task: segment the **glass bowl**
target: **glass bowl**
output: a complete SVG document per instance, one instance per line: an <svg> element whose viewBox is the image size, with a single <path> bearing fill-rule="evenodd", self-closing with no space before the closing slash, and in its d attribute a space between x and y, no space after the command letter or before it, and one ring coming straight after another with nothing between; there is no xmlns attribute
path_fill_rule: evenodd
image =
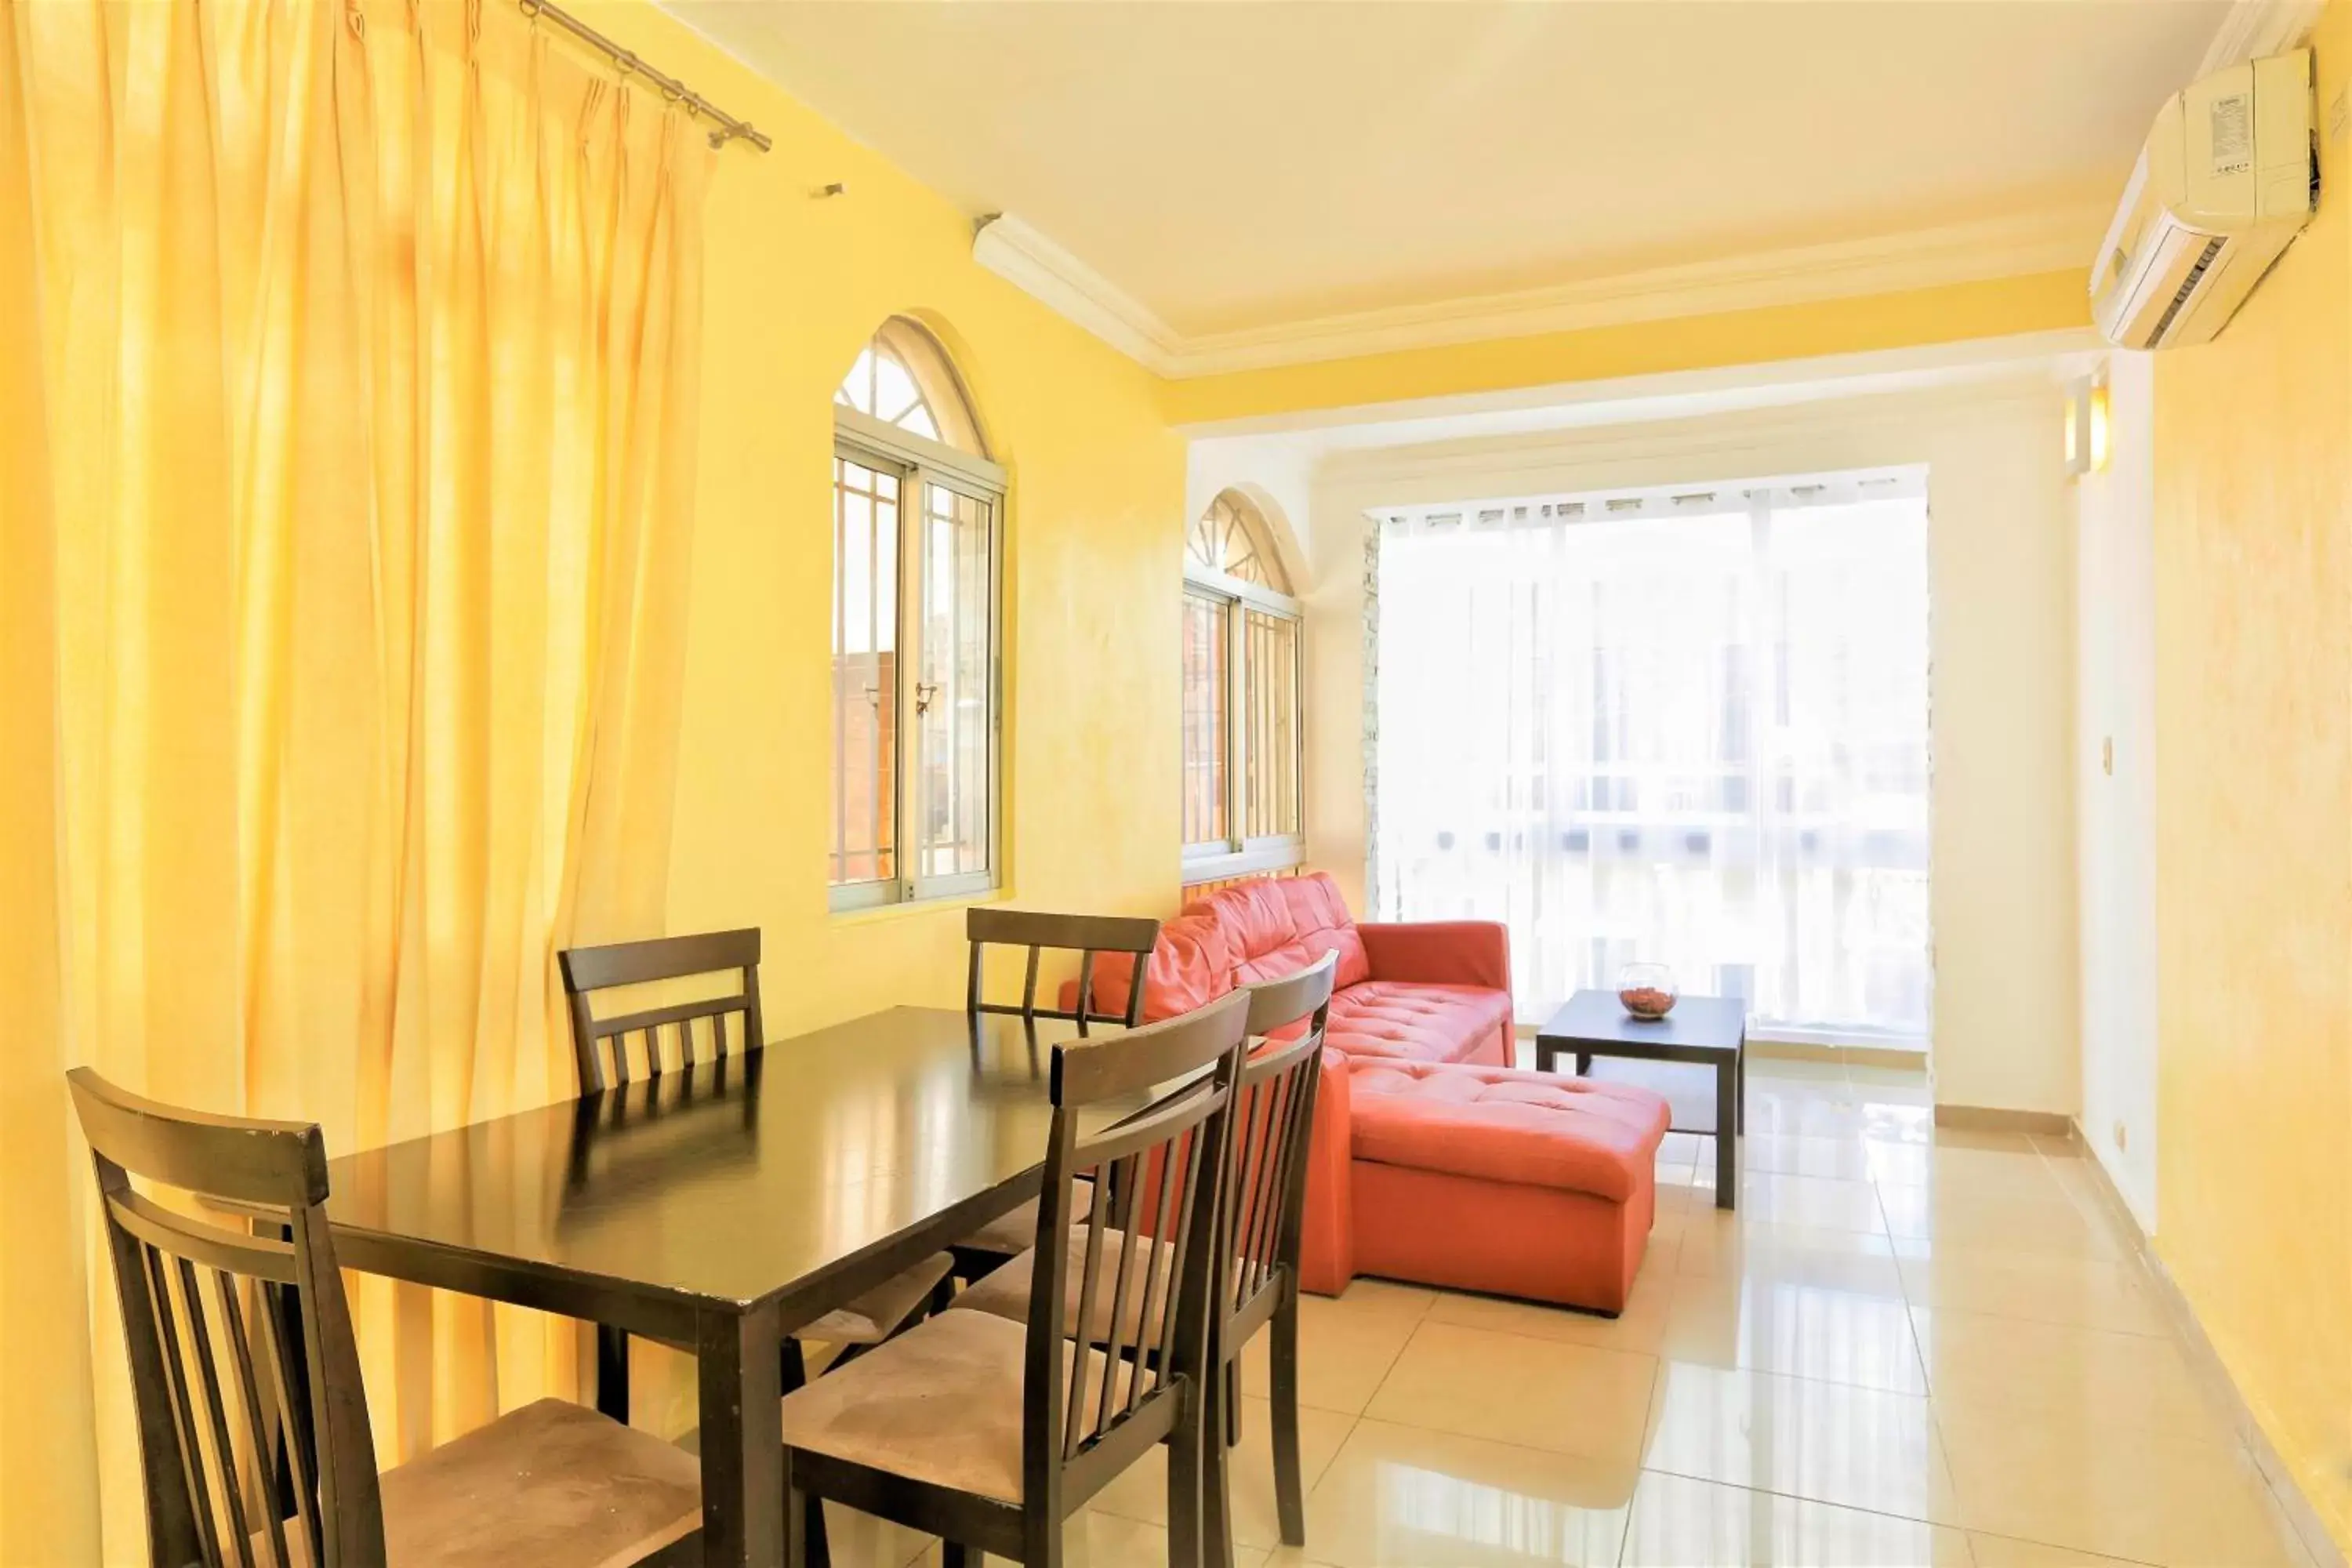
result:
<svg viewBox="0 0 2352 1568"><path fill-rule="evenodd" d="M1624 965L1617 977L1618 997L1629 1015L1639 1021L1654 1021L1664 1018L1674 1007L1679 994L1671 971L1664 964L1636 962Z"/></svg>

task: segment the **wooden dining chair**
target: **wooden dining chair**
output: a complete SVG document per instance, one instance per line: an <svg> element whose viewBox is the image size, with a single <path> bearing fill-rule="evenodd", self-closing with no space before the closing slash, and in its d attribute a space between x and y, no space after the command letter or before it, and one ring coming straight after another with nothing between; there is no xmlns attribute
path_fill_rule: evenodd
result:
<svg viewBox="0 0 2352 1568"><path fill-rule="evenodd" d="M695 1063L761 1049L763 1044L759 982L761 934L756 928L565 950L558 959L569 1005L574 1049L583 1095ZM795 1388L807 1378L799 1339L814 1339L842 1347L842 1359L851 1359L898 1331L929 1307L944 1305L952 1259L943 1252L929 1258L793 1332L782 1347L784 1387ZM590 1007L593 994L617 987L673 983L732 973L736 990L597 1017ZM627 1340L624 1331L598 1325L599 1409L626 1420Z"/></svg>
<svg viewBox="0 0 2352 1568"><path fill-rule="evenodd" d="M1221 1319L1216 1325L1220 1412L1227 1445L1237 1446L1241 1436L1240 1358L1249 1341L1268 1328L1272 1443L1278 1522L1283 1544L1300 1547L1305 1542L1298 1405L1299 1265L1308 1160L1337 956L1328 954L1304 972L1247 987L1249 1036L1260 1038L1304 1023L1298 1037L1263 1047L1244 1063L1237 1086L1229 1204L1221 1217L1225 1244L1219 1249Z"/></svg>
<svg viewBox="0 0 2352 1568"><path fill-rule="evenodd" d="M1270 1326L1273 1447L1278 1519L1285 1544L1304 1545L1303 1488L1298 1426L1298 1268L1309 1146L1337 958L1329 955L1296 974L1245 988L1248 1035L1258 1038L1304 1024L1296 1038L1267 1042L1247 1058L1237 1079L1226 1207L1221 1215L1215 1356L1220 1368L1217 1423L1230 1447L1240 1439L1239 1363L1247 1343ZM1039 1252L1028 1251L958 1297L956 1308L1016 1318L1025 1315ZM1105 1339L1106 1320L1071 1309L1071 1332L1086 1325L1097 1344Z"/></svg>
<svg viewBox="0 0 2352 1568"><path fill-rule="evenodd" d="M152 1563L244 1568L474 1568L490 1564L604 1565L699 1561L701 1510L698 1462L682 1449L576 1405L548 1398L508 1414L408 1463L379 1474L348 1306L323 1205L328 1195L326 1155L317 1125L222 1117L175 1109L121 1090L85 1068L67 1075L90 1150L124 1329ZM287 1239L227 1230L201 1217L206 1201L242 1216L268 1214ZM197 1201L194 1213L157 1194L167 1190Z"/></svg>
<svg viewBox="0 0 2352 1568"><path fill-rule="evenodd" d="M1095 1022L1137 1026L1142 1019L1144 988L1140 981L1158 937L1160 921L1147 917L1117 917L973 908L967 911L968 967L966 1012L975 1018L987 1014L1019 1016L1028 1022L1042 1018L1076 1022L1082 1037ZM1026 1249L1034 1240L1037 1207L1032 1201L992 1221L955 1244L954 1256L958 1277L973 1280ZM1019 1005L983 1000L986 948L992 946L1026 948L1023 996ZM1036 1004L1043 954L1054 952L1077 952L1080 963L1074 1008L1039 1007ZM1107 1013L1095 1005L1094 973L1096 958L1107 952L1132 957L1129 995L1123 1013ZM1086 1194L1074 1194L1073 1211L1085 1208Z"/></svg>
<svg viewBox="0 0 2352 1568"><path fill-rule="evenodd" d="M1139 983L1158 937L1160 923L1156 919L973 908L967 910L968 968L967 1011L973 1014L994 1013L1076 1022L1083 1037L1092 1022L1113 1023L1133 1028L1142 1022L1144 986ZM984 950L992 945L1026 949L1023 997L1018 1005L983 1000ZM1074 1007L1040 1006L1037 996L1043 954L1055 951L1079 953L1080 961ZM1108 1013L1095 1005L1095 959L1105 953L1130 955L1134 961L1127 1005L1123 1013Z"/></svg>
<svg viewBox="0 0 2352 1568"><path fill-rule="evenodd" d="M944 1539L947 1568L963 1568L974 1551L1057 1568L1065 1521L1156 1444L1169 1445L1170 1564L1186 1568L1209 1561L1202 1529L1213 1451L1211 1342L1217 1204L1230 1165L1231 1103L1244 1042L1245 1001L1239 996L1122 1036L1055 1047L1037 1247L1040 1261L1025 1321L981 1311L946 1311L784 1399L789 1542L798 1545L797 1516L817 1500L833 1500ZM1100 1131L1083 1131L1090 1110L1191 1078L1156 1104ZM1071 1337L1071 1325L1098 1319L1106 1327L1099 1347ZM1068 1198L1077 1175L1092 1175L1087 1210L1074 1215Z"/></svg>

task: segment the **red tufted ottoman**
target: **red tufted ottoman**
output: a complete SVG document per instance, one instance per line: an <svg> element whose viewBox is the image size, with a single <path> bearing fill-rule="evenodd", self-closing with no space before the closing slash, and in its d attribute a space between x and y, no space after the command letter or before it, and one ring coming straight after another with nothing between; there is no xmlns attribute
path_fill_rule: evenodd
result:
<svg viewBox="0 0 2352 1568"><path fill-rule="evenodd" d="M1612 1314L1623 1309L1654 1215L1654 1157L1670 1121L1665 1100L1637 1087L1489 1067L1355 1057L1326 1051L1310 1156L1301 1269L1304 1289L1337 1295L1357 1273L1570 1305Z"/></svg>

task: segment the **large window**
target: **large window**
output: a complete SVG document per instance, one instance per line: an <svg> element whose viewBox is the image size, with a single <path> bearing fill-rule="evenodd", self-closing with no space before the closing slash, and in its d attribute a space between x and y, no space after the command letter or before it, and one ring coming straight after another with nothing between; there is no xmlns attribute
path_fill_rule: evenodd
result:
<svg viewBox="0 0 2352 1568"><path fill-rule="evenodd" d="M1628 960L1665 962L1686 991L1746 997L1760 1028L1784 1037L1921 1041L1928 1023L1928 604L1924 476L1906 470L1766 484L1420 509L1385 518L1380 543L1375 906L1386 919L1483 918L1508 922L1520 1017L1539 1021L1576 987L1608 987Z"/></svg>
<svg viewBox="0 0 2352 1568"><path fill-rule="evenodd" d="M1187 534L1182 626L1182 804L1187 879L1196 879L1297 864L1303 847L1300 623L1266 521L1244 495L1228 490L1217 497Z"/></svg>
<svg viewBox="0 0 2352 1568"><path fill-rule="evenodd" d="M976 419L945 354L919 325L894 318L863 349L835 395L833 706L829 882L835 910L985 891L997 884L1000 795L1000 536L1005 489L1003 470L987 459Z"/></svg>

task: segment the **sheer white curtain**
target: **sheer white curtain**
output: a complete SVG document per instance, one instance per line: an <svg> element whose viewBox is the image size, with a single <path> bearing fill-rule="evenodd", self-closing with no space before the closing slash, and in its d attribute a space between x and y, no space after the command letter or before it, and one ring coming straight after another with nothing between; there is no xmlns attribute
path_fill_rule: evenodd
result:
<svg viewBox="0 0 2352 1568"><path fill-rule="evenodd" d="M1415 509L1379 520L1374 902L1387 919L1484 918L1509 923L1519 1016L1538 1022L1577 987L1610 985L1628 960L1665 962L1686 992L1743 995L1768 1033L1924 1040L1928 1014L1928 611L1924 473L1908 469L1792 482Z"/></svg>

